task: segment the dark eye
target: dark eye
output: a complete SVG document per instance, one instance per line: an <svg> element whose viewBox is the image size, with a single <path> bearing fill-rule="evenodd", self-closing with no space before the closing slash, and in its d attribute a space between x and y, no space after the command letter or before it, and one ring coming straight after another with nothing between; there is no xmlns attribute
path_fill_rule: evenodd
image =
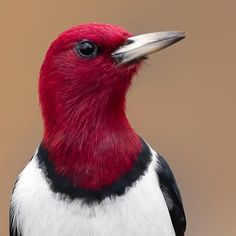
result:
<svg viewBox="0 0 236 236"><path fill-rule="evenodd" d="M94 57L98 55L98 46L94 43L88 40L83 40L79 42L76 46L76 51L80 57L86 58L90 58Z"/></svg>

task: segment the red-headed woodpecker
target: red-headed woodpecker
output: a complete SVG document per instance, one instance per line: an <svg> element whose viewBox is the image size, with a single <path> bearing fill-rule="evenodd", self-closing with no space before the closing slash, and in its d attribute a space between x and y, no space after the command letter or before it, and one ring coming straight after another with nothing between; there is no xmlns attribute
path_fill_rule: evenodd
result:
<svg viewBox="0 0 236 236"><path fill-rule="evenodd" d="M186 221L180 194L174 177L166 161L149 146L133 129L127 119L125 112L125 97L132 79L148 55L164 48L184 38L186 33L180 32L159 32L133 36L121 27L113 25L92 23L76 26L59 35L49 48L41 68L39 82L39 95L44 125L44 132L43 139L32 159L19 176L13 192L10 210L10 236L17 236L175 236L183 236L186 228Z"/></svg>

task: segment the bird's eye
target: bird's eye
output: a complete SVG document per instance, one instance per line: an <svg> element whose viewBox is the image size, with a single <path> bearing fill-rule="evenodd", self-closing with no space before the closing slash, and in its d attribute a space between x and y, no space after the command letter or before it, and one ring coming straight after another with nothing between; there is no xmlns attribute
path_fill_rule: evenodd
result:
<svg viewBox="0 0 236 236"><path fill-rule="evenodd" d="M88 40L83 40L79 42L76 46L76 51L79 56L85 58L90 58L94 57L98 55L98 47L95 43Z"/></svg>

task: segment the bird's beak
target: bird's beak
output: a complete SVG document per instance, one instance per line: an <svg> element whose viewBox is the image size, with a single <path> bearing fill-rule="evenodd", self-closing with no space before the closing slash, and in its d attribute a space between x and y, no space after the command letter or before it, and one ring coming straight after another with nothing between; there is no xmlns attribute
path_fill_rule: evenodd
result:
<svg viewBox="0 0 236 236"><path fill-rule="evenodd" d="M124 64L137 61L144 59L150 54L161 50L185 38L186 34L183 32L171 31L168 31L164 32L159 32L144 34L128 38L123 45L122 45L116 50L112 53L112 57L116 60L117 64Z"/></svg>

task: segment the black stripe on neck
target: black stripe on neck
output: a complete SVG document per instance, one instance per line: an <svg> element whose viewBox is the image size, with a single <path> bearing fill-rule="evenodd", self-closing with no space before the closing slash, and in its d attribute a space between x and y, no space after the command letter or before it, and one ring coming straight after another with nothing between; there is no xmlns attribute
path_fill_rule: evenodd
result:
<svg viewBox="0 0 236 236"><path fill-rule="evenodd" d="M89 203L100 202L107 197L112 198L116 196L120 196L124 194L126 189L134 184L134 182L138 180L144 174L148 167L151 160L151 154L150 149L146 143L141 139L142 143L142 150L139 154L136 162L131 170L127 173L121 177L115 182L111 185L107 186L104 188L97 191L94 191L78 187L73 186L73 185L67 178L56 173L52 162L48 159L48 151L44 148L42 143L39 147L37 157L39 166L43 171L46 177L48 183L52 191L56 193L59 193L62 198L73 200L78 198L84 201L82 202Z"/></svg>

